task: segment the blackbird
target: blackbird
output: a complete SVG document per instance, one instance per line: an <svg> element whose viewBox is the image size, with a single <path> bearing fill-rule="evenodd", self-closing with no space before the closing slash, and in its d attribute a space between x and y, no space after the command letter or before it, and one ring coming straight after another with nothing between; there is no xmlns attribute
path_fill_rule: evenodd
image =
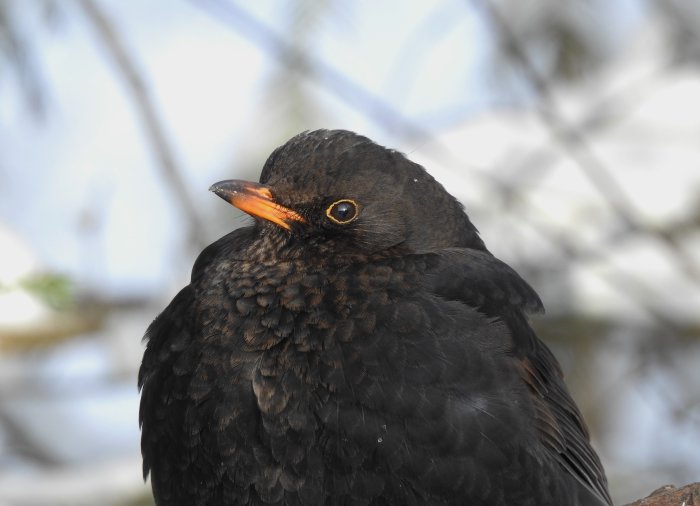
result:
<svg viewBox="0 0 700 506"><path fill-rule="evenodd" d="M526 314L543 310L535 291L512 269L489 253L459 202L421 167L401 154L346 130L320 130L299 134L273 152L264 165L259 184L231 179L212 185L212 192L255 218L252 226L235 230L204 249L194 264L190 282L146 330L147 346L139 373L141 441L144 477L150 476L157 505L399 505L454 504L476 506L611 506L605 475L579 410L567 390L557 360L531 329Z"/></svg>

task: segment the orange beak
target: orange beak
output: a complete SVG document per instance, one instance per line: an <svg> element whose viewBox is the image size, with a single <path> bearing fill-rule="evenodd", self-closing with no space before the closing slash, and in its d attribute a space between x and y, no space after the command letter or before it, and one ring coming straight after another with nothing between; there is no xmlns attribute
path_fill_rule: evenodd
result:
<svg viewBox="0 0 700 506"><path fill-rule="evenodd" d="M291 222L305 223L305 219L298 213L275 202L268 187L261 184L239 180L225 180L214 184L208 189L229 203L252 216L265 219L287 230L291 230Z"/></svg>

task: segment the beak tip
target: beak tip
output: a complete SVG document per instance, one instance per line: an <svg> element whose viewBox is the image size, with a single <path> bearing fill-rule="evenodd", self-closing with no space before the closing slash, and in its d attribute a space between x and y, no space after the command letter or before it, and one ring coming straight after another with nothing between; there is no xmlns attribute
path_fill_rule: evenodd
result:
<svg viewBox="0 0 700 506"><path fill-rule="evenodd" d="M224 183L220 181L211 185L208 190L211 192L216 193L220 192L222 188L222 183Z"/></svg>
<svg viewBox="0 0 700 506"><path fill-rule="evenodd" d="M208 190L221 198L227 200L231 193L238 193L234 190L232 190L231 186L228 181L221 181L211 185Z"/></svg>

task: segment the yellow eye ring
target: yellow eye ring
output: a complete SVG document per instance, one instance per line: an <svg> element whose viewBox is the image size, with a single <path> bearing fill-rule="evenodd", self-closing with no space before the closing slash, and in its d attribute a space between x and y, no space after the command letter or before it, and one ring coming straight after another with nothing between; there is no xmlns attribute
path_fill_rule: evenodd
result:
<svg viewBox="0 0 700 506"><path fill-rule="evenodd" d="M326 216L333 222L337 224L344 225L354 221L359 215L359 209L357 203L350 199L341 199L331 204L326 210Z"/></svg>

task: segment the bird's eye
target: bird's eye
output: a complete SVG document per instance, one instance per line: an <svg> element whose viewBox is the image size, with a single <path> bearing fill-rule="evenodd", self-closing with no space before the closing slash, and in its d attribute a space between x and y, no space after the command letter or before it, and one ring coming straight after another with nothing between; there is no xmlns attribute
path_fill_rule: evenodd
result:
<svg viewBox="0 0 700 506"><path fill-rule="evenodd" d="M351 222L358 217L359 213L357 204L353 201L348 199L344 199L335 202L326 209L326 216L332 221L337 224L346 224Z"/></svg>

